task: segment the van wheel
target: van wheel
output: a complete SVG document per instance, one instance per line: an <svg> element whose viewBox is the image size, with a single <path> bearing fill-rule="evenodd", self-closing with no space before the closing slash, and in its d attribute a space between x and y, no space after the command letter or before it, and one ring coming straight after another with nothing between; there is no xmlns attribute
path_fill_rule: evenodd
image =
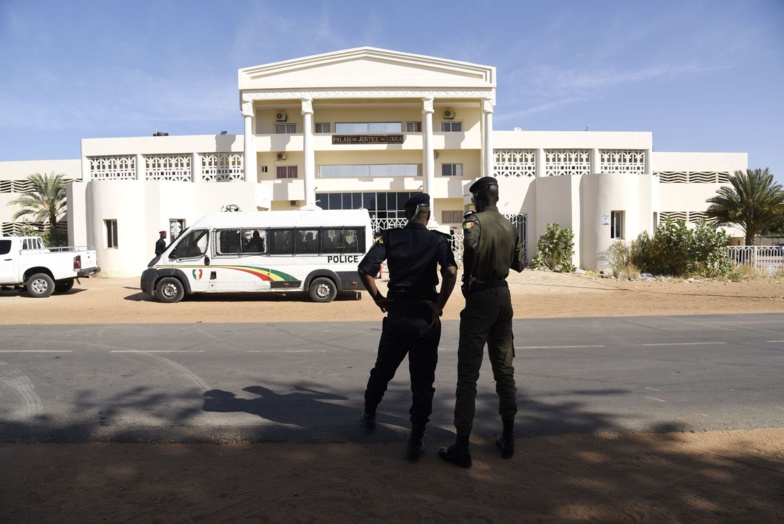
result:
<svg viewBox="0 0 784 524"><path fill-rule="evenodd" d="M337 296L337 289L334 282L330 278L321 277L313 280L310 285L309 290L309 297L315 302L324 303L331 302Z"/></svg>
<svg viewBox="0 0 784 524"><path fill-rule="evenodd" d="M72 289L74 285L74 279L66 279L55 282L55 286L54 291L57 293L65 293Z"/></svg>
<svg viewBox="0 0 784 524"><path fill-rule="evenodd" d="M39 273L31 276L25 283L29 295L36 298L42 298L50 296L54 292L55 284L53 280L49 275L43 273Z"/></svg>
<svg viewBox="0 0 784 524"><path fill-rule="evenodd" d="M156 296L161 302L168 303L175 303L180 301L184 296L184 288L180 280L174 277L164 277L159 281L155 291Z"/></svg>

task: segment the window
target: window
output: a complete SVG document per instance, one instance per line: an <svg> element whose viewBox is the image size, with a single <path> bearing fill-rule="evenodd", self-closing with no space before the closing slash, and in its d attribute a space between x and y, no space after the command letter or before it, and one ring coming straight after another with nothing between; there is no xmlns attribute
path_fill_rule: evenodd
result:
<svg viewBox="0 0 784 524"><path fill-rule="evenodd" d="M322 253L365 253L364 236L363 228L326 228L321 230Z"/></svg>
<svg viewBox="0 0 784 524"><path fill-rule="evenodd" d="M169 220L170 224L170 242L176 240L185 229L185 219L172 218Z"/></svg>
<svg viewBox="0 0 784 524"><path fill-rule="evenodd" d="M331 131L331 125L328 121L327 123L316 123L315 126L315 133L330 133Z"/></svg>
<svg viewBox="0 0 784 524"><path fill-rule="evenodd" d="M266 231L255 229L251 230L247 229L242 231L240 235L242 242L242 251L243 255L261 254L266 253Z"/></svg>
<svg viewBox="0 0 784 524"><path fill-rule="evenodd" d="M319 229L297 229L295 232L295 255L312 254L319 254Z"/></svg>
<svg viewBox="0 0 784 524"><path fill-rule="evenodd" d="M270 242L269 249L270 254L277 255L291 255L293 252L293 242L294 230L290 229L281 229L277 230L270 230L269 233Z"/></svg>
<svg viewBox="0 0 784 524"><path fill-rule="evenodd" d="M360 165L325 165L319 167L319 178L364 178L387 177L415 177L420 175L420 168L419 164L382 164Z"/></svg>
<svg viewBox="0 0 784 524"><path fill-rule="evenodd" d="M275 124L275 134L296 134L296 124L290 123L284 124Z"/></svg>
<svg viewBox="0 0 784 524"><path fill-rule="evenodd" d="M445 122L441 122L441 132L462 132L462 122L449 121Z"/></svg>
<svg viewBox="0 0 784 524"><path fill-rule="evenodd" d="M262 166L260 166L260 173L268 173L268 166L264 165Z"/></svg>
<svg viewBox="0 0 784 524"><path fill-rule="evenodd" d="M283 179L298 178L297 166L277 166L277 171L276 178Z"/></svg>
<svg viewBox="0 0 784 524"><path fill-rule="evenodd" d="M179 258L194 258L203 256L206 252L208 245L208 230L196 230L194 231L190 231L183 235L176 248L174 253Z"/></svg>
<svg viewBox="0 0 784 524"><path fill-rule="evenodd" d="M379 133L398 133L402 132L402 124L399 122L361 122L357 123L336 123L336 133L345 134L356 134Z"/></svg>
<svg viewBox="0 0 784 524"><path fill-rule="evenodd" d="M462 164L446 164L446 163L442 165L441 172L442 176L455 176L459 177L463 176L463 168Z"/></svg>
<svg viewBox="0 0 784 524"><path fill-rule="evenodd" d="M462 223L463 219L463 212L460 210L443 210L442 213L442 223Z"/></svg>
<svg viewBox="0 0 784 524"><path fill-rule="evenodd" d="M106 231L106 242L107 248L118 248L118 228L116 219L111 219L107 220L104 220Z"/></svg>
<svg viewBox="0 0 784 524"><path fill-rule="evenodd" d="M406 122L406 132L413 133L421 133L422 131L422 125L421 121L414 121L410 122Z"/></svg>
<svg viewBox="0 0 784 524"><path fill-rule="evenodd" d="M4 255L10 253L11 247L11 240L0 240L0 255Z"/></svg>
<svg viewBox="0 0 784 524"><path fill-rule="evenodd" d="M624 227L624 211L611 211L611 239L623 239L624 237L623 227Z"/></svg>
<svg viewBox="0 0 784 524"><path fill-rule="evenodd" d="M405 220L404 204L413 193L409 192L357 192L353 193L316 193L318 205L324 209L357 209L364 208L368 210L372 220L382 219ZM384 228L393 226L384 225Z"/></svg>
<svg viewBox="0 0 784 524"><path fill-rule="evenodd" d="M215 248L215 252L216 256L227 255L238 255L241 251L241 240L240 231L236 229L231 230L220 230L216 232L217 245Z"/></svg>

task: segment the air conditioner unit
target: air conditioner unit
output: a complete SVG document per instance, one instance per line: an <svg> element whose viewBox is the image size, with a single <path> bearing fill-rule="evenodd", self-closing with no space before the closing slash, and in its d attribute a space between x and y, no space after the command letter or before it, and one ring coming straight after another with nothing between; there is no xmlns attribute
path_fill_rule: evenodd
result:
<svg viewBox="0 0 784 524"><path fill-rule="evenodd" d="M455 118L455 114L453 110L448 109L444 111L443 116L446 119L450 120Z"/></svg>
<svg viewBox="0 0 784 524"><path fill-rule="evenodd" d="M277 153L277 157L276 155L277 160L285 160L287 159L287 155L284 153Z"/></svg>
<svg viewBox="0 0 784 524"><path fill-rule="evenodd" d="M277 122L285 122L287 119L287 114L284 112L281 111L276 113L275 118Z"/></svg>

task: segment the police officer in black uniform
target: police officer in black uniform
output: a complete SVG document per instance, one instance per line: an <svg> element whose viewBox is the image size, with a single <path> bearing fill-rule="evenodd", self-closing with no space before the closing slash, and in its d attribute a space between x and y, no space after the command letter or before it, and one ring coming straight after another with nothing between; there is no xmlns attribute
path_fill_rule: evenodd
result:
<svg viewBox="0 0 784 524"><path fill-rule="evenodd" d="M439 450L439 456L449 462L465 468L471 467L472 462L469 445L475 410L476 386L486 343L499 398L499 411L503 425L503 433L495 440L503 458L512 458L514 450L513 428L517 407L513 362L514 352L512 325L513 312L510 293L506 280L510 268L520 272L524 269L523 254L519 236L513 225L497 211L498 193L497 181L491 177L482 177L469 187L476 212L466 213L463 224L464 242L464 270L462 290L467 303L461 315L458 355L458 376L454 417L457 436L456 444Z"/></svg>
<svg viewBox="0 0 784 524"><path fill-rule="evenodd" d="M375 365L370 374L365 393L365 404L360 423L369 433L375 429L376 409L401 362L408 355L411 381L412 403L410 410L411 432L406 452L406 459L417 461L424 452L423 435L432 410L433 386L438 355L437 351L441 333L440 317L456 283L457 267L446 235L426 229L430 214L430 196L420 192L409 198L405 205L406 216L409 221L406 227L384 231L358 265L361 280L377 306L386 313ZM389 277L387 297L382 296L374 281L383 260L388 262ZM435 291L438 281L437 266L441 267L442 283L440 292Z"/></svg>

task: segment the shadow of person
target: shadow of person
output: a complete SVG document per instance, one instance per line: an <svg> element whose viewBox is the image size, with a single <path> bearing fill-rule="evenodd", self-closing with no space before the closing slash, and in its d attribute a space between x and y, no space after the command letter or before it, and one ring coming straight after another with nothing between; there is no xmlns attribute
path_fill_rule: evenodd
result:
<svg viewBox="0 0 784 524"><path fill-rule="evenodd" d="M341 424L352 420L358 416L358 409L324 401L346 401L347 397L313 390L298 386L294 387L295 392L291 393L279 394L265 387L259 386L249 386L242 390L257 395L258 398L249 399L239 398L233 393L214 389L204 393L205 398L203 410L210 412L245 412L272 422L302 427Z"/></svg>

